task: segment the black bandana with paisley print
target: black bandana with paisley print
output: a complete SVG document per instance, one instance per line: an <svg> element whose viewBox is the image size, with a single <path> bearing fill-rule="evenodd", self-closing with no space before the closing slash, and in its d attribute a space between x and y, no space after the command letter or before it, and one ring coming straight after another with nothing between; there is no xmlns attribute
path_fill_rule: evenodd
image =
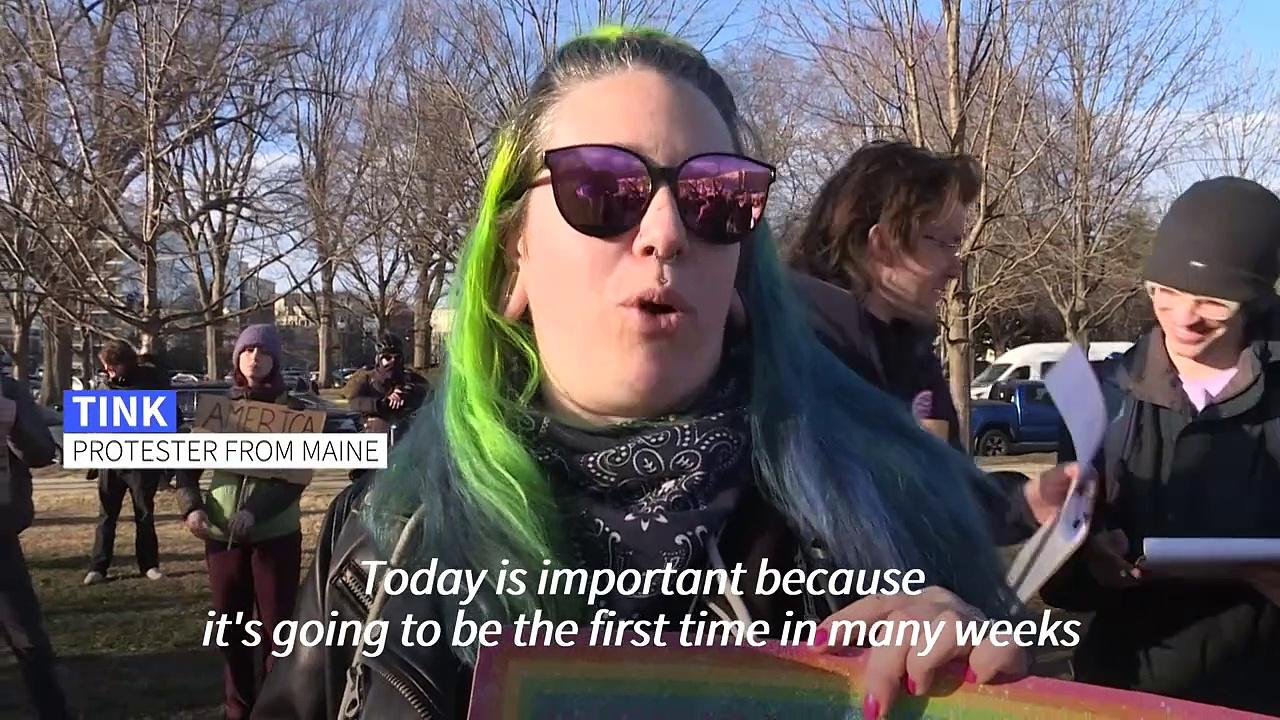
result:
<svg viewBox="0 0 1280 720"><path fill-rule="evenodd" d="M670 564L677 571L689 568L704 569L708 566L708 542L718 536L754 476L748 412L749 392L749 348L745 340L727 335L725 357L711 384L691 411L657 421L634 422L597 429L576 428L543 415L530 415L530 449L548 474L577 556L572 566L593 570L660 569ZM599 600L590 613L603 606L624 618L654 617L659 614L676 615L688 611L696 597L664 596L660 584L629 596L614 592Z"/></svg>

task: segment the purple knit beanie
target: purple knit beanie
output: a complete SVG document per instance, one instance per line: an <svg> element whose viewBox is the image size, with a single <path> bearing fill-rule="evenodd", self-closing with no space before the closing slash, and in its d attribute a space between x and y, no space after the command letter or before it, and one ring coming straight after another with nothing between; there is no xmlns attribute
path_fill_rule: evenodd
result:
<svg viewBox="0 0 1280 720"><path fill-rule="evenodd" d="M276 370L280 368L283 353L281 340L275 324L256 324L248 326L242 331L237 339L233 352L232 361L233 367L238 367L238 357L243 350L251 346L257 346L271 356Z"/></svg>

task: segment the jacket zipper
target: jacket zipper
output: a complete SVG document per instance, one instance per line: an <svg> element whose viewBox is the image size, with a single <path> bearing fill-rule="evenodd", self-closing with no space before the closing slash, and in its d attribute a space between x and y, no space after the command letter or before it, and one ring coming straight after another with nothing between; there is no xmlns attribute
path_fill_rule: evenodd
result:
<svg viewBox="0 0 1280 720"><path fill-rule="evenodd" d="M391 668L383 668L380 663L365 663L366 667L370 667L380 675L389 685L395 689L423 720L443 720L442 716L433 711L434 705L416 683L411 682L399 673L393 673Z"/></svg>
<svg viewBox="0 0 1280 720"><path fill-rule="evenodd" d="M355 576L357 573L354 568L349 566L338 578L338 582L353 595L360 606L363 613L367 614L372 604L372 598L363 589L368 583Z"/></svg>

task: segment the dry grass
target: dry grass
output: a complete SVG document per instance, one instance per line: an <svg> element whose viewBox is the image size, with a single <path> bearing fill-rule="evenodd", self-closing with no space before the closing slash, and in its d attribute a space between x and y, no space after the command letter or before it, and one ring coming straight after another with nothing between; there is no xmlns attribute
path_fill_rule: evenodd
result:
<svg viewBox="0 0 1280 720"><path fill-rule="evenodd" d="M160 492L156 499L157 528L166 578L154 582L139 576L133 553L133 525L127 503L119 526L111 582L86 588L82 583L93 541L97 504L93 483L85 482L85 490L37 492L37 523L21 536L49 632L61 661L61 674L77 718L221 718L221 661L215 650L201 647L203 625L210 603L201 542L190 536L178 522L176 497L170 492ZM26 718L25 691L9 654L0 652L0 718ZM309 562L315 534L333 492L314 488L303 495L304 565Z"/></svg>

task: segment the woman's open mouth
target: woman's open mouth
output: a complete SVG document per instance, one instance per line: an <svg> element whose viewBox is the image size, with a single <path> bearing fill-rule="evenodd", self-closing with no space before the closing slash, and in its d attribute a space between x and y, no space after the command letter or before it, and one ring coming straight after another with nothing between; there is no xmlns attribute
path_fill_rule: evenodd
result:
<svg viewBox="0 0 1280 720"><path fill-rule="evenodd" d="M642 291L622 304L642 334L663 335L673 333L689 320L690 315L686 301L676 292L664 289Z"/></svg>

